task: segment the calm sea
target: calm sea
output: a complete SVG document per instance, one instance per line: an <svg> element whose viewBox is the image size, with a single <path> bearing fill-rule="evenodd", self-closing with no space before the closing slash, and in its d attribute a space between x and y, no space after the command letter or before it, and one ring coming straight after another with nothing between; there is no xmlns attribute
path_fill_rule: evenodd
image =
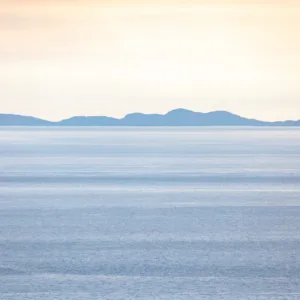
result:
<svg viewBox="0 0 300 300"><path fill-rule="evenodd" d="M11 300L122 300L300 300L300 129L289 128L0 128L0 299Z"/></svg>

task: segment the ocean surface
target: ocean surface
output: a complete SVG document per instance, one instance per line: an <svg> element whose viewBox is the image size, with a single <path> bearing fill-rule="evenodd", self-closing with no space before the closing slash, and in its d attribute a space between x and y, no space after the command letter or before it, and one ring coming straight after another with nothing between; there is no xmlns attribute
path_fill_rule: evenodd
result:
<svg viewBox="0 0 300 300"><path fill-rule="evenodd" d="M300 128L136 128L4 128L0 129L0 299L15 300L184 300L300 300Z"/></svg>

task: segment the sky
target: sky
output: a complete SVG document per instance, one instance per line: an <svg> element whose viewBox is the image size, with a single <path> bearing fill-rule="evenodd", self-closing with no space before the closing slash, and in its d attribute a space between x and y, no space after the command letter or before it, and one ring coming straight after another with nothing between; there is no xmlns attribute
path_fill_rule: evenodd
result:
<svg viewBox="0 0 300 300"><path fill-rule="evenodd" d="M31 115L51 120L58 120L77 115L103 115L121 117L130 112L163 113L176 108L184 108L204 112L219 110L227 110L244 116L267 120L300 119L300 0L243 0L159 0L83 0L0 0L0 113L10 113Z"/></svg>

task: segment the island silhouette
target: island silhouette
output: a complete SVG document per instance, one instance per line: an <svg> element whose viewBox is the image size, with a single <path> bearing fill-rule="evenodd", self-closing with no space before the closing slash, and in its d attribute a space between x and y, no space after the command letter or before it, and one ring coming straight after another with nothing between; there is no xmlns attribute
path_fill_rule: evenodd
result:
<svg viewBox="0 0 300 300"><path fill-rule="evenodd" d="M76 116L63 120L57 122L53 122L29 116L10 114L0 114L0 126L300 126L300 120L295 121L291 120L283 121L276 121L272 122L246 118L226 111L215 111L206 113L196 112L190 110L179 108L180 109L175 109L165 114L153 114L131 113L120 119L106 116Z"/></svg>

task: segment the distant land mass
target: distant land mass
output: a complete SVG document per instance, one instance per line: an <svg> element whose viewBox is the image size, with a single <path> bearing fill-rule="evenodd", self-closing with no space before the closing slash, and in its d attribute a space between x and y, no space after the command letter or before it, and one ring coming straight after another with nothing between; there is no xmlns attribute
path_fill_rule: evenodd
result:
<svg viewBox="0 0 300 300"><path fill-rule="evenodd" d="M296 121L291 120L270 122L246 118L240 116L226 111L215 111L206 113L196 112L184 109L176 109L164 114L154 114L132 113L127 115L123 118L119 119L105 116L77 116L57 122L53 122L33 117L10 114L0 114L0 126L300 126L300 120Z"/></svg>

